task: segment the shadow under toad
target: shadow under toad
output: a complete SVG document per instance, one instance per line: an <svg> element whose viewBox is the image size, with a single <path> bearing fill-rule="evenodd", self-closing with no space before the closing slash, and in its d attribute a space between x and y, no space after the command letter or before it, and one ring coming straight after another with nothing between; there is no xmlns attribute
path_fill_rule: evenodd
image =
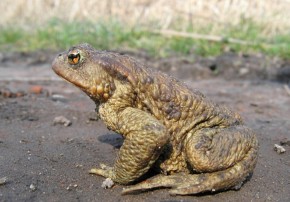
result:
<svg viewBox="0 0 290 202"><path fill-rule="evenodd" d="M112 145L113 147L119 149L122 145L124 140L122 136L118 134L114 133L110 133L108 134L102 135L98 137L98 139L100 142Z"/></svg>

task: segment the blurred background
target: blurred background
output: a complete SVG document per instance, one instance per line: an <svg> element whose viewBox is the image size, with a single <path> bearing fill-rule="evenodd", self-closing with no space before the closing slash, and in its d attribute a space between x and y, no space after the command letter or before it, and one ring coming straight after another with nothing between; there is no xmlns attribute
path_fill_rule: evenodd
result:
<svg viewBox="0 0 290 202"><path fill-rule="evenodd" d="M290 0L284 0L211 0L207 1L199 0L125 0L121 1L115 0L106 0L102 1L94 0L76 0L72 1L64 0L48 0L44 1L34 0L17 0L12 2L8 0L2 0L0 4L1 13L0 24L0 49L15 51L35 51L41 49L49 49L56 50L63 49L82 42L87 42L100 49L144 50L154 56L162 57L178 53L183 54L196 53L204 56L216 55L229 50L246 53L259 52L280 57L289 58L290 54L289 44L290 40Z"/></svg>

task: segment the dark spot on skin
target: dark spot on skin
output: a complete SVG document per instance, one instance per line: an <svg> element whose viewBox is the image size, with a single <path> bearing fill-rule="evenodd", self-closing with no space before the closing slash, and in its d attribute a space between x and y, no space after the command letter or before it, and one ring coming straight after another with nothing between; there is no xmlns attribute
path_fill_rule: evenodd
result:
<svg viewBox="0 0 290 202"><path fill-rule="evenodd" d="M152 77L148 76L145 77L144 77L141 79L141 83L144 85L150 84L154 83L154 81Z"/></svg>
<svg viewBox="0 0 290 202"><path fill-rule="evenodd" d="M110 88L113 92L116 88L116 87L114 83L115 82L110 82Z"/></svg>
<svg viewBox="0 0 290 202"><path fill-rule="evenodd" d="M171 99L171 91L169 87L170 86L164 85L166 84L162 84L159 86L160 92L161 90L160 100L164 102L169 102Z"/></svg>
<svg viewBox="0 0 290 202"><path fill-rule="evenodd" d="M118 73L115 73L116 78L123 81L128 81L126 76L123 75Z"/></svg>
<svg viewBox="0 0 290 202"><path fill-rule="evenodd" d="M195 145L195 149L198 150L202 147L203 143L201 140L200 142L199 142Z"/></svg>
<svg viewBox="0 0 290 202"><path fill-rule="evenodd" d="M197 149L197 150L202 148L202 147L206 148L209 144L211 140L208 136L204 135L203 134L200 138L200 141L195 145L195 149Z"/></svg>
<svg viewBox="0 0 290 202"><path fill-rule="evenodd" d="M222 172L219 173L219 178L223 180L225 177L224 173Z"/></svg>
<svg viewBox="0 0 290 202"><path fill-rule="evenodd" d="M197 95L202 98L205 98L204 94L197 90L196 91L195 89L194 94Z"/></svg>
<svg viewBox="0 0 290 202"><path fill-rule="evenodd" d="M201 183L206 180L207 180L207 178L205 174L202 174L198 175L198 182Z"/></svg>
<svg viewBox="0 0 290 202"><path fill-rule="evenodd" d="M194 100L190 99L189 100L186 104L185 106L187 107L191 107L193 103L193 101Z"/></svg>
<svg viewBox="0 0 290 202"><path fill-rule="evenodd" d="M160 125L150 124L146 124L148 125L143 126L143 130L152 131L156 131L160 132L164 131L164 127Z"/></svg>
<svg viewBox="0 0 290 202"><path fill-rule="evenodd" d="M148 84L152 84L154 81L152 77L148 76L146 79L146 83Z"/></svg>
<svg viewBox="0 0 290 202"><path fill-rule="evenodd" d="M175 106L174 102L169 102L169 103L164 105L162 109L167 115L168 119L172 119L173 118L177 120L180 118L181 114L180 108L177 106Z"/></svg>
<svg viewBox="0 0 290 202"><path fill-rule="evenodd" d="M189 100L188 99L188 95L183 94L182 96L182 100L185 101Z"/></svg>
<svg viewBox="0 0 290 202"><path fill-rule="evenodd" d="M181 116L181 112L179 111L174 112L176 113L170 114L170 118L172 118L176 120L179 120Z"/></svg>
<svg viewBox="0 0 290 202"><path fill-rule="evenodd" d="M104 56L106 57L103 57L99 58L100 62L100 64L104 69L104 70L108 72L112 77L122 81L128 81L128 77L130 73L129 69L127 69L124 65L119 62L115 60L111 60L113 59L109 57Z"/></svg>
<svg viewBox="0 0 290 202"><path fill-rule="evenodd" d="M230 155L230 149L225 149L224 155L221 157L223 158Z"/></svg>
<svg viewBox="0 0 290 202"><path fill-rule="evenodd" d="M225 156L225 148L222 148L219 154L219 158L221 158Z"/></svg>
<svg viewBox="0 0 290 202"><path fill-rule="evenodd" d="M228 146L229 150L232 149L233 146L235 142L235 139L231 138L228 138L227 143L228 141Z"/></svg>
<svg viewBox="0 0 290 202"><path fill-rule="evenodd" d="M161 101L166 102L170 101L171 98L169 94L161 94L160 99Z"/></svg>
<svg viewBox="0 0 290 202"><path fill-rule="evenodd" d="M164 107L164 111L166 114L170 114L172 112L172 108L168 107Z"/></svg>

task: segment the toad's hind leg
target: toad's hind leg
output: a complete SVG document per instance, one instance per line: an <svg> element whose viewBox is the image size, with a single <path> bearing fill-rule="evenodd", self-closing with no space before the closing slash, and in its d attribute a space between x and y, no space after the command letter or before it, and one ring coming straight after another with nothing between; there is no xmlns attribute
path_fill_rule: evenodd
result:
<svg viewBox="0 0 290 202"><path fill-rule="evenodd" d="M125 189L122 194L130 193L139 190L143 190L161 187L171 187L170 193L176 195L184 195L195 194L203 192L222 190L237 187L241 184L254 169L257 159L258 144L255 135L248 129L242 126L233 126L235 127L220 129L203 129L194 133L189 133L185 141L184 150L187 159L193 170L200 173L198 174L177 174L169 176L159 175L143 182Z"/></svg>
<svg viewBox="0 0 290 202"><path fill-rule="evenodd" d="M249 129L243 126L234 126L227 128L215 129L211 128L207 129L203 129L197 132L188 135L185 144L185 150L186 158L194 170L201 173L198 182L184 184L171 191L172 194L178 194L182 195L199 193L201 192L223 190L231 188L239 188L244 181L252 172L257 162L258 142L254 133Z"/></svg>

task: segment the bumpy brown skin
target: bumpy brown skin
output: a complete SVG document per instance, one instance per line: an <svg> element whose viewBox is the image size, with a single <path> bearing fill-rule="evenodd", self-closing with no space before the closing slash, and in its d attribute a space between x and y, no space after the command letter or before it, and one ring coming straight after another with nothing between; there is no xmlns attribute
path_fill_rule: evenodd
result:
<svg viewBox="0 0 290 202"><path fill-rule="evenodd" d="M115 182L122 184L130 184L136 181L151 168L157 169L161 174L138 184L124 189L122 193L127 193L159 187L171 187L170 194L184 195L212 191L223 190L231 188L239 188L248 176L252 173L257 161L258 143L254 133L244 125L240 116L226 108L214 104L197 91L193 91L184 84L171 77L159 72L155 72L127 56L115 53L97 51L87 44L82 44L71 48L68 52L61 53L54 61L52 68L57 74L81 89L95 102L100 116L108 128L123 135L125 140L113 167L103 167L99 169L92 169L91 172L111 179Z"/></svg>

